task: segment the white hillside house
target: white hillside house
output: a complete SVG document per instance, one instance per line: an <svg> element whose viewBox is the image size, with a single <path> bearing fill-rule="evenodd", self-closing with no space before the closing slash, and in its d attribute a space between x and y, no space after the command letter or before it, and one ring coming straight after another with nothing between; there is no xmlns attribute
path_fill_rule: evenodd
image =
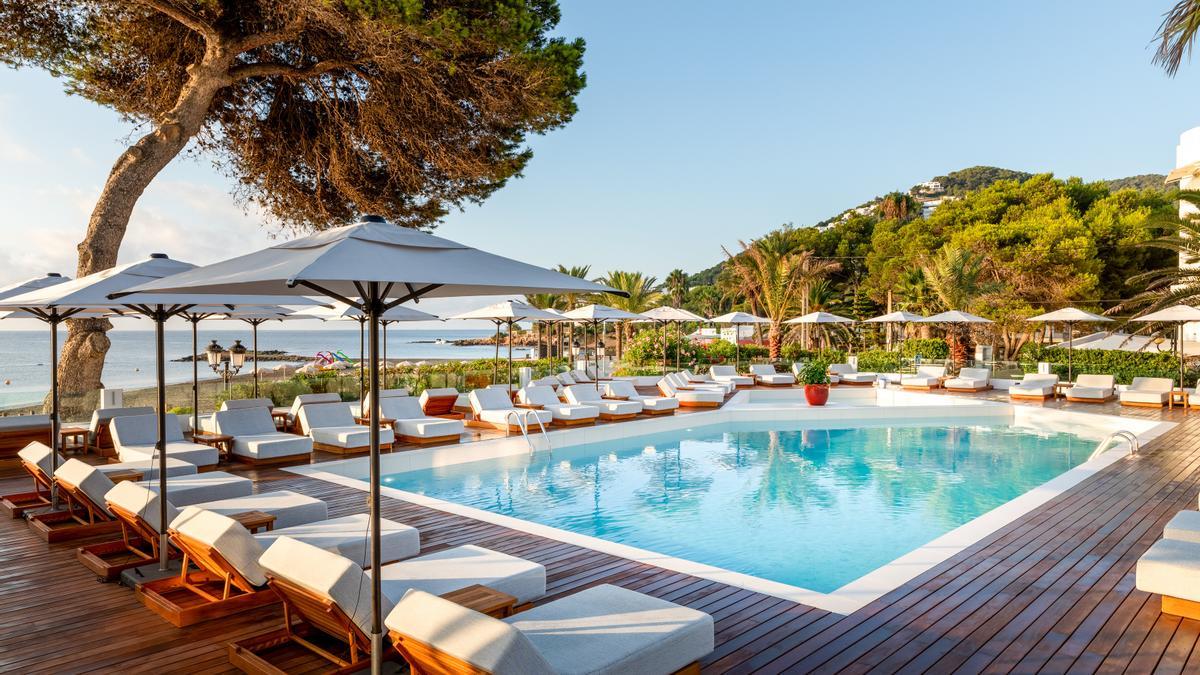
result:
<svg viewBox="0 0 1200 675"><path fill-rule="evenodd" d="M1200 127L1195 127L1182 133L1176 149L1176 168L1168 174L1167 183L1178 182L1180 189L1200 189ZM1184 342L1200 341L1200 323L1192 323L1184 325ZM1198 214L1197 209L1190 204L1181 201L1179 205L1179 213L1181 217ZM1186 267L1186 263L1181 257L1180 265Z"/></svg>

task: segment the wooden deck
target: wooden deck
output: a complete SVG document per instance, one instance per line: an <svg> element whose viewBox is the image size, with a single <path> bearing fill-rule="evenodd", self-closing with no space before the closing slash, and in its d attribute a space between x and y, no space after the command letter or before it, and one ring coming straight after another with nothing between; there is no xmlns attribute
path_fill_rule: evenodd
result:
<svg viewBox="0 0 1200 675"><path fill-rule="evenodd" d="M852 615L845 616L386 498L382 503L384 516L419 527L426 552L467 542L526 557L548 567L548 601L598 583L614 583L706 611L716 618L717 648L703 663L705 672L1162 672L1200 672L1200 622L1161 615L1157 597L1134 590L1133 568L1138 556L1159 538L1163 525L1178 509L1196 508L1200 481L1200 414L1103 406L1105 412L1180 422L1179 426L1145 448L1140 459L1119 462ZM268 607L225 620L177 630L141 606L127 587L98 583L75 559L72 545L49 546L31 534L23 521L0 521L0 672L229 672L225 644L279 626L281 613ZM282 471L232 469L256 479L258 490L293 489L329 501L331 516L365 511L364 493ZM25 486L13 467L0 467L0 494ZM285 662L292 672L309 672L320 663L298 652ZM1084 404L1053 403L1047 405L1098 411Z"/></svg>

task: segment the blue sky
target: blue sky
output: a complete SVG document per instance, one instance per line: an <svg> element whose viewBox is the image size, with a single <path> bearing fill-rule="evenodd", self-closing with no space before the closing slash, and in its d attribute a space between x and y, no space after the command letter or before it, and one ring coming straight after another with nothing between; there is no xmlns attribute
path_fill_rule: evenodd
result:
<svg viewBox="0 0 1200 675"><path fill-rule="evenodd" d="M902 189L946 171L978 164L1099 179L1170 170L1178 133L1200 123L1200 64L1186 67L1172 80L1151 64L1153 32L1172 0L859 3L562 0L561 34L586 38L588 86L579 99L580 112L569 126L532 140L535 157L524 175L482 205L447 217L440 235L537 264L590 264L596 274L612 269L638 269L661 278L675 266L695 272L721 260L722 250L786 222L808 225L891 189ZM0 232L11 245L0 250L0 283L52 270L74 273L74 247L109 167L134 130L110 111L64 94L60 83L37 71L0 70ZM202 158L176 160L144 195L135 213L120 258L131 261L155 250L201 264L268 244L260 214L246 213L228 196L227 182ZM484 302L446 302L429 311L462 311Z"/></svg>

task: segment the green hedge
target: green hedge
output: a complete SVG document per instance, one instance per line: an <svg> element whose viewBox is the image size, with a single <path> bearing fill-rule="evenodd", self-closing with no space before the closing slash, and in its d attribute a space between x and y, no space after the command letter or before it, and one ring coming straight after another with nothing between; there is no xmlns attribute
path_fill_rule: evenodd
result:
<svg viewBox="0 0 1200 675"><path fill-rule="evenodd" d="M839 349L828 349L810 350L802 348L799 343L790 343L783 346L781 350L781 356L784 362L806 362L816 360L820 360L830 363L843 363L846 359L846 351Z"/></svg>
<svg viewBox="0 0 1200 675"><path fill-rule="evenodd" d="M949 347L944 340L933 338L910 338L903 342L900 349L900 355L910 359L919 356L924 360L939 360L949 358L950 354Z"/></svg>
<svg viewBox="0 0 1200 675"><path fill-rule="evenodd" d="M1134 377L1159 377L1177 379L1179 370L1178 358L1171 353L1157 352L1135 352L1119 350L1085 350L1075 349L1072 360L1074 374L1088 373L1113 375L1119 384L1129 384ZM1067 376L1068 350L1058 347L1046 347L1035 344L1025 344L1020 351L1019 360L1024 372L1034 372L1038 362L1049 362L1053 371L1065 380ZM1197 377L1194 370L1185 373L1185 386L1194 386Z"/></svg>
<svg viewBox="0 0 1200 675"><path fill-rule="evenodd" d="M901 370L903 358L900 353L877 349L863 351L858 354L858 370L865 372L897 372Z"/></svg>

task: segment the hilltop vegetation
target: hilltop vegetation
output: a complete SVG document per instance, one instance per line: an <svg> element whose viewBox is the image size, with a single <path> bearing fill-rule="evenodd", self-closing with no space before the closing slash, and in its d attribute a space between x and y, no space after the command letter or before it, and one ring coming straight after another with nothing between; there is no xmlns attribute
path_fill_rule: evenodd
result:
<svg viewBox="0 0 1200 675"><path fill-rule="evenodd" d="M931 180L942 184L946 194L954 196L960 196L972 191L985 188L1001 180L1006 180L1022 182L1032 177L1032 173L988 166L974 166L944 175L935 177ZM915 185L912 191L918 190Z"/></svg>

